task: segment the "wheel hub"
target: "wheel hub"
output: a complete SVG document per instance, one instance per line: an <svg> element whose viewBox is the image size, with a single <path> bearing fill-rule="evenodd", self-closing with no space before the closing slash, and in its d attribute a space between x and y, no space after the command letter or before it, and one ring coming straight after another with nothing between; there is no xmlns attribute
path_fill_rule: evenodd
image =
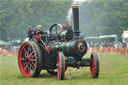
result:
<svg viewBox="0 0 128 85"><path fill-rule="evenodd" d="M24 61L28 63L29 62L29 58L27 56L27 59L26 57Z"/></svg>

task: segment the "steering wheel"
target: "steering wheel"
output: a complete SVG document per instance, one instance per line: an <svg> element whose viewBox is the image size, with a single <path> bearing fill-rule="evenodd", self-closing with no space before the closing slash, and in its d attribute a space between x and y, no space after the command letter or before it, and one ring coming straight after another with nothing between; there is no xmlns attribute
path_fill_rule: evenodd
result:
<svg viewBox="0 0 128 85"><path fill-rule="evenodd" d="M62 30L62 25L60 24L54 24L50 27L49 31L51 35L51 32L53 34L57 34L61 32Z"/></svg>

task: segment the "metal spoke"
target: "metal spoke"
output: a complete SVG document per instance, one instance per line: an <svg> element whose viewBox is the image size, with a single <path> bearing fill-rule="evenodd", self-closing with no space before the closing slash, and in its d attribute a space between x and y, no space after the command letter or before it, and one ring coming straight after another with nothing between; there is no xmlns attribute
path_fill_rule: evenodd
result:
<svg viewBox="0 0 128 85"><path fill-rule="evenodd" d="M24 53L26 59L27 57L27 56L25 52Z"/></svg>
<svg viewBox="0 0 128 85"><path fill-rule="evenodd" d="M28 70L30 73L31 69L30 64L28 64Z"/></svg>
<svg viewBox="0 0 128 85"><path fill-rule="evenodd" d="M29 45L28 50L28 54L31 53L31 47Z"/></svg>
<svg viewBox="0 0 128 85"><path fill-rule="evenodd" d="M33 59L35 56L35 52L32 57Z"/></svg>
<svg viewBox="0 0 128 85"><path fill-rule="evenodd" d="M30 68L31 66L34 71L34 68L31 64L30 62Z"/></svg>
<svg viewBox="0 0 128 85"><path fill-rule="evenodd" d="M31 56L34 52L33 50L30 55Z"/></svg>
<svg viewBox="0 0 128 85"><path fill-rule="evenodd" d="M26 49L24 48L25 53L27 53Z"/></svg>
<svg viewBox="0 0 128 85"><path fill-rule="evenodd" d="M28 53L24 47L25 54L24 52L25 58L27 58Z"/></svg>
<svg viewBox="0 0 128 85"><path fill-rule="evenodd" d="M31 64L35 67L36 66L32 61Z"/></svg>
<svg viewBox="0 0 128 85"><path fill-rule="evenodd" d="M31 59L30 61L35 61L35 59Z"/></svg>
<svg viewBox="0 0 128 85"><path fill-rule="evenodd" d="M25 71L28 65L28 62L24 69Z"/></svg>
<svg viewBox="0 0 128 85"><path fill-rule="evenodd" d="M28 63L26 62L23 64L26 65Z"/></svg>

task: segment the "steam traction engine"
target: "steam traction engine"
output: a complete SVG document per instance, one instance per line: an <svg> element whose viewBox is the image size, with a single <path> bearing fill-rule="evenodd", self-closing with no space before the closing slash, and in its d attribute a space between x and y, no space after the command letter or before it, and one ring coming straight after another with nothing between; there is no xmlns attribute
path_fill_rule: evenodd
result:
<svg viewBox="0 0 128 85"><path fill-rule="evenodd" d="M79 5L72 5L73 13L74 31L69 27L65 27L60 25L61 24L54 24L50 27L49 32L50 33L46 32L45 33L40 32L36 35L34 36L33 40L27 41L23 43L20 47L18 55L18 60L19 68L22 74L26 77L38 77L38 74L39 76L41 70L47 70L48 73L52 75L57 75L60 80L62 80L64 79L64 75L67 68L68 67L75 67L77 68L86 66L90 66L90 71L92 78L97 78L99 73L99 62L97 54L94 52L92 53L90 58L86 59L82 57L86 54L88 48L86 43L83 39L79 34L79 13Z"/></svg>

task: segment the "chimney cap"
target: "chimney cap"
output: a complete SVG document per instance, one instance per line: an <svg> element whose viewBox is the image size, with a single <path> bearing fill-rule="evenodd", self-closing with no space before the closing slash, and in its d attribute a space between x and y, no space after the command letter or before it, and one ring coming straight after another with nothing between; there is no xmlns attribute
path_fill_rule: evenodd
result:
<svg viewBox="0 0 128 85"><path fill-rule="evenodd" d="M79 4L73 3L72 6L72 8L79 8L81 6Z"/></svg>

